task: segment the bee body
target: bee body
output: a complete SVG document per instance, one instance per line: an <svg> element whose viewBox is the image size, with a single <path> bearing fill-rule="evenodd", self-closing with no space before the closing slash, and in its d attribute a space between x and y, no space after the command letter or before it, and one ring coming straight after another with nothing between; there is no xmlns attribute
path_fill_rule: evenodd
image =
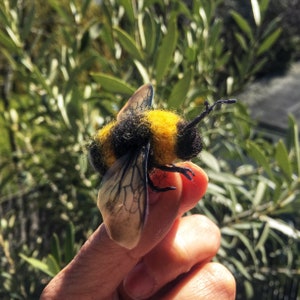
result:
<svg viewBox="0 0 300 300"><path fill-rule="evenodd" d="M95 169L102 175L112 166L115 161L127 153L135 150L142 146L146 145L150 142L148 169L151 170L153 166L170 165L177 159L189 159L196 156L202 150L202 145L200 136L195 127L190 130L188 135L181 134L181 129L187 123L176 114L172 112L163 110L148 110L139 114L133 115L129 118L117 122L113 121L98 131L90 148L94 150L90 156Z"/></svg>
<svg viewBox="0 0 300 300"><path fill-rule="evenodd" d="M148 209L148 185L157 191L168 191L176 187L158 187L154 186L149 176L149 172L155 167L170 172L180 172L191 180L193 174L191 170L173 165L175 159L187 160L196 156L202 150L202 142L196 126L213 108L218 103L234 103L234 100L220 100L210 107L206 102L206 108L197 118L189 123L171 111L151 109L153 94L153 86L148 84L139 88L128 101L119 113L116 120L111 122L98 131L90 145L89 150L90 161L96 170L103 176L98 196L98 206L100 210L109 235L114 241L127 248L134 248L139 241L143 226L146 220Z"/></svg>

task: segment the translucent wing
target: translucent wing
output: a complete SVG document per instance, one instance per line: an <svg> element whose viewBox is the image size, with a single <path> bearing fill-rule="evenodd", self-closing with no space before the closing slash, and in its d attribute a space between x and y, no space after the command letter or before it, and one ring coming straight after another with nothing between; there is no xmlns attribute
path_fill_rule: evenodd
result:
<svg viewBox="0 0 300 300"><path fill-rule="evenodd" d="M133 114L137 114L146 110L150 108L152 104L153 96L154 95L153 86L150 84L146 84L142 86L129 98L129 99L122 109L120 111L118 114L117 119L119 121L125 119Z"/></svg>
<svg viewBox="0 0 300 300"><path fill-rule="evenodd" d="M144 223L146 219L148 208L147 175L147 164L149 148L149 144L144 146L136 152L127 154L118 159L103 177L102 184L98 196L98 206L102 214L103 220L111 238L119 244L126 248L130 249L136 246L140 238Z"/></svg>

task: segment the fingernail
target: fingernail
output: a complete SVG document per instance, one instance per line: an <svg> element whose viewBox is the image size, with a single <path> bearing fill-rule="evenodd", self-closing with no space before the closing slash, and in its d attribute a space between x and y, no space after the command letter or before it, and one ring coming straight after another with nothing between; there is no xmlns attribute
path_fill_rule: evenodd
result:
<svg viewBox="0 0 300 300"><path fill-rule="evenodd" d="M134 269L128 274L124 282L124 287L126 291L132 298L137 299L143 299L146 297L151 295L154 290L155 284L154 280L149 274L144 263L140 261L140 263L136 265Z"/></svg>

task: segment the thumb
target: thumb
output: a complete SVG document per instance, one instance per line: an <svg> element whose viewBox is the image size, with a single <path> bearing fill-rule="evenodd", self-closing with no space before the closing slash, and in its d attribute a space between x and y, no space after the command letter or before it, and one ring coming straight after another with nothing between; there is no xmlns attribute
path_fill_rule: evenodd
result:
<svg viewBox="0 0 300 300"><path fill-rule="evenodd" d="M58 275L53 278L43 292L41 299L108 299L113 296L121 282L142 257L152 249L155 245L159 243L168 232L176 218L182 214L186 209L194 206L203 195L207 185L207 178L204 172L196 166L190 163L186 166L193 169L195 176L192 181L186 180L181 174L168 172L156 171L153 180L156 185L159 180L159 186L176 186L176 190L161 193L149 192L149 215L139 243L134 249L129 250L120 246L110 239L103 223L99 227L85 243L77 255ZM181 201L182 195L190 197Z"/></svg>

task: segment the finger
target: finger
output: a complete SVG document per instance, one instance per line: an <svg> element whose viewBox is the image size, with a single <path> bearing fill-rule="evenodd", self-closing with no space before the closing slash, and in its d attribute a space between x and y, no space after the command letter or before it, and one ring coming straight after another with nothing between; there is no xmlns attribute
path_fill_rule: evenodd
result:
<svg viewBox="0 0 300 300"><path fill-rule="evenodd" d="M112 295L128 272L136 265L140 258L152 249L163 237L168 232L177 216L180 209L181 194L187 194L185 190L196 188L197 182L202 185L206 182L207 186L207 176L200 172L198 176L192 181L187 182L183 184L182 178L178 173L165 173L161 182L165 186L176 186L176 190L170 191L163 193L150 193L150 198L156 198L155 201L150 201L148 221L143 231L143 235L140 242L137 247L131 250L126 249L120 246L110 239L103 224L98 228L84 245L78 254L71 263L60 272L48 285L44 291L41 299L49 299L52 295L54 299L63 299L74 296L74 299L80 299L78 295L82 295L82 299L94 296L96 299L100 295L104 300ZM190 192L191 202L195 203L202 195L197 188L195 193Z"/></svg>
<svg viewBox="0 0 300 300"><path fill-rule="evenodd" d="M162 240L170 229L176 219L189 209L195 206L205 193L208 183L208 178L205 172L196 165L190 162L186 162L177 165L190 168L194 174L191 181L182 174L178 173L166 172L158 170L155 174L156 175L152 180L154 185L162 187L171 186L176 186L175 190L164 192L156 192L149 189L150 202L148 219L139 246L132 251L131 255L141 257Z"/></svg>
<svg viewBox="0 0 300 300"><path fill-rule="evenodd" d="M220 233L218 227L207 218L199 215L194 215L178 219L162 242L155 247L152 251L145 256L142 260L128 275L124 282L124 287L128 294L134 298L139 295L145 298L151 296L168 283L172 281L180 275L186 273L195 265L205 261L209 261L217 252L220 244Z"/></svg>
<svg viewBox="0 0 300 300"><path fill-rule="evenodd" d="M191 181L182 174L180 174L182 182L182 188L180 205L179 212L179 217L184 213L193 208L204 195L207 189L208 181L208 177L206 173L200 167L196 165L191 162L182 162L177 165L189 168L193 171L194 175Z"/></svg>
<svg viewBox="0 0 300 300"><path fill-rule="evenodd" d="M213 299L234 300L236 293L236 283L232 274L222 265L218 263L208 263L196 266L189 272L171 283L158 293L149 299L174 300L188 299L209 300Z"/></svg>

